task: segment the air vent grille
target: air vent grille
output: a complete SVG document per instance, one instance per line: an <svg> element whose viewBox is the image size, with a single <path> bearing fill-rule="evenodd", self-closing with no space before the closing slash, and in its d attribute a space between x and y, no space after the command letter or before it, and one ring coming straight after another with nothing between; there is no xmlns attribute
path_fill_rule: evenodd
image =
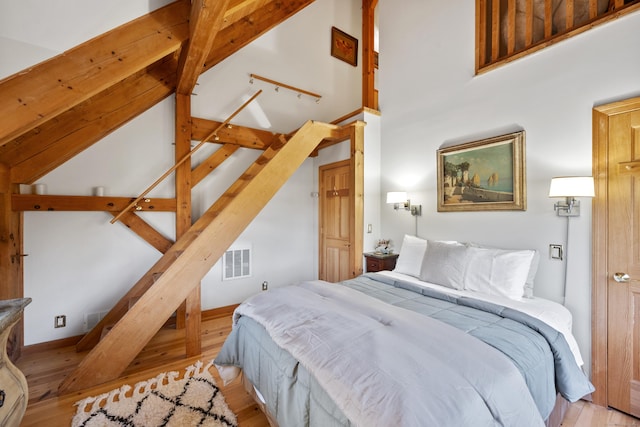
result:
<svg viewBox="0 0 640 427"><path fill-rule="evenodd" d="M244 247L242 248L236 248L228 250L223 256L223 280L228 280L242 278L251 276L251 247Z"/></svg>

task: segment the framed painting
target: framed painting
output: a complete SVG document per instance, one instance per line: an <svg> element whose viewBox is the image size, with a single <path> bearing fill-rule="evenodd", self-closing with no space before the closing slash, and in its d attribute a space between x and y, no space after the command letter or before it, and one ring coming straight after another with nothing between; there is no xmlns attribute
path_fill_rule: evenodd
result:
<svg viewBox="0 0 640 427"><path fill-rule="evenodd" d="M525 159L525 131L517 132L445 148L439 149L437 153L437 188L438 204L437 208L439 212L463 211L517 210L526 210Z"/></svg>
<svg viewBox="0 0 640 427"><path fill-rule="evenodd" d="M353 66L357 66L358 40L335 27L332 27L331 32L331 55L348 63Z"/></svg>

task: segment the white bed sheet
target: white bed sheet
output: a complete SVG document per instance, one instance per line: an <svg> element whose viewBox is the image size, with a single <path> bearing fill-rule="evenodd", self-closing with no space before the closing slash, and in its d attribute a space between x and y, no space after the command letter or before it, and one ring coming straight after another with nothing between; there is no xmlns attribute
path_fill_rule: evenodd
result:
<svg viewBox="0 0 640 427"><path fill-rule="evenodd" d="M390 271L382 271L372 274L378 274L398 280L406 281L421 287L428 288L458 296L465 296L505 306L519 311L541 320L563 334L576 360L577 365L582 367L584 363L576 340L572 333L572 316L569 310L561 304L545 299L537 297L531 298L524 298L520 301L504 297L484 294L478 292L462 290L458 290L427 282L422 281L415 277L401 273Z"/></svg>

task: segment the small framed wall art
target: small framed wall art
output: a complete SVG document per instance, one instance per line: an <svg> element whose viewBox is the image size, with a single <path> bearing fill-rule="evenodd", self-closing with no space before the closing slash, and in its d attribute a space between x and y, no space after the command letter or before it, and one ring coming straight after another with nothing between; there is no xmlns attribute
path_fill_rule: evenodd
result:
<svg viewBox="0 0 640 427"><path fill-rule="evenodd" d="M335 27L332 27L331 32L331 55L339 59L348 63L353 66L357 66L358 44L358 40Z"/></svg>

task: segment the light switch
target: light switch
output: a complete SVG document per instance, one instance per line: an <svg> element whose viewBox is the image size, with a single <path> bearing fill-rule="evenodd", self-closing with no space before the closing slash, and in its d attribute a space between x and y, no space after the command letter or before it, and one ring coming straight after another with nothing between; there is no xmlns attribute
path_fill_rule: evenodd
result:
<svg viewBox="0 0 640 427"><path fill-rule="evenodd" d="M559 244L550 244L549 247L549 255L551 259L563 260L563 254L564 250L563 249L563 245Z"/></svg>

